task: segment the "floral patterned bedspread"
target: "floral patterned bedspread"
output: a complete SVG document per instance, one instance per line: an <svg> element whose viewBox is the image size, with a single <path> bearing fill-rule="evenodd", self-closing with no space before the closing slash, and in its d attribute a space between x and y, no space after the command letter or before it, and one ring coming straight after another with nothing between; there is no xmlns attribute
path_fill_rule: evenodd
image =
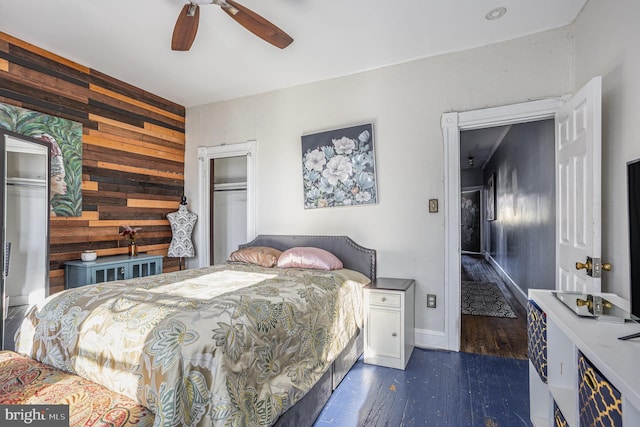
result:
<svg viewBox="0 0 640 427"><path fill-rule="evenodd" d="M228 264L137 279L86 286L55 294L30 310L16 337L16 350L46 364L81 376L127 396L152 410L156 415L154 426L198 426L221 425L246 426L269 425L303 396L324 373L362 325L362 284L350 279L359 274L348 270L326 271L291 269L270 269L242 264Z"/></svg>

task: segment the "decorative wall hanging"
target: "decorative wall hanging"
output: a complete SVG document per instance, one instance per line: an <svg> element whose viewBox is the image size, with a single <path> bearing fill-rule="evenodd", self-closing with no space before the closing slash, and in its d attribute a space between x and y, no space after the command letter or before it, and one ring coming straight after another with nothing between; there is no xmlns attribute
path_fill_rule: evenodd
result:
<svg viewBox="0 0 640 427"><path fill-rule="evenodd" d="M52 148L51 156L50 205L51 216L57 216L73 217L82 215L82 124L77 122L29 110L0 102L0 127L23 135L49 142Z"/></svg>
<svg viewBox="0 0 640 427"><path fill-rule="evenodd" d="M467 191L462 191L461 196L461 250L464 252L470 252L479 253L481 250L481 203L480 190L471 190Z"/></svg>
<svg viewBox="0 0 640 427"><path fill-rule="evenodd" d="M496 197L495 178L495 174L491 174L488 179L487 183L486 192L486 217L487 221L492 221L496 220Z"/></svg>
<svg viewBox="0 0 640 427"><path fill-rule="evenodd" d="M304 192L304 208L316 208L340 206L351 206L377 203L377 192L375 174L375 163L373 129L372 123L302 136L302 157Z"/></svg>

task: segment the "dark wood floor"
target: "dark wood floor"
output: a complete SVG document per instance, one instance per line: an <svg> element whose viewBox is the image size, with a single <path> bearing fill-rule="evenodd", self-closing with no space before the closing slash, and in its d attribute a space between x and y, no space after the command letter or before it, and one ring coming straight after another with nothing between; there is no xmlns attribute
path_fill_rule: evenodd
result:
<svg viewBox="0 0 640 427"><path fill-rule="evenodd" d="M461 427L473 426L482 427L507 427L530 426L529 415L528 363L522 360L482 355L415 348L405 371L365 364L360 358L333 394L316 421L313 427L394 427L398 426Z"/></svg>
<svg viewBox="0 0 640 427"><path fill-rule="evenodd" d="M463 255L461 262L462 281L480 281L497 283L505 297L518 317L514 319L483 316L462 315L461 330L461 351L471 353L492 355L527 360L527 314L525 309L511 292L507 284L495 270L482 256L468 255Z"/></svg>

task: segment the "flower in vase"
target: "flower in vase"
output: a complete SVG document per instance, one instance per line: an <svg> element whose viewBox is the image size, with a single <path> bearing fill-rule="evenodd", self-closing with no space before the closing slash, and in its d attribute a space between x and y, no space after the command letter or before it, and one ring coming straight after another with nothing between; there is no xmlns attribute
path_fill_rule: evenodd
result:
<svg viewBox="0 0 640 427"><path fill-rule="evenodd" d="M120 226L124 229L120 232L120 236L125 237L128 241L132 243L135 242L137 232L141 230L143 228L137 227L133 228L127 225L122 225L124 226Z"/></svg>

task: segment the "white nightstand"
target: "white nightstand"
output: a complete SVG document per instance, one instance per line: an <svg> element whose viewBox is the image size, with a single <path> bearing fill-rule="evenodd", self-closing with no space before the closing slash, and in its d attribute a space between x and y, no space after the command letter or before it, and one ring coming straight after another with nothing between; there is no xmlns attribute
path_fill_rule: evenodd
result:
<svg viewBox="0 0 640 427"><path fill-rule="evenodd" d="M372 364L404 370L414 348L414 279L378 278L364 288L365 316L364 324L365 336L364 362Z"/></svg>

